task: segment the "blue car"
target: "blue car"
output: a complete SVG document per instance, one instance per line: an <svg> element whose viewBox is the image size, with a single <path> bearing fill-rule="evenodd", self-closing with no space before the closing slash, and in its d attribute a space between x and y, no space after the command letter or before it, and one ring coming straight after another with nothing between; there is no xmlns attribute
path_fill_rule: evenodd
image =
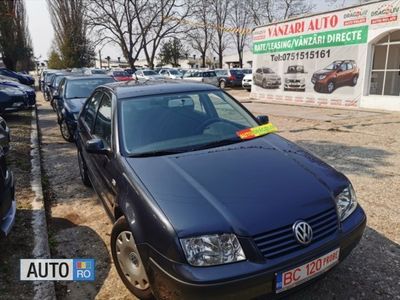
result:
<svg viewBox="0 0 400 300"><path fill-rule="evenodd" d="M17 111L26 108L26 105L28 101L28 97L26 93L20 89L18 88L0 84L0 114L3 114L9 112Z"/></svg>
<svg viewBox="0 0 400 300"><path fill-rule="evenodd" d="M33 106L36 104L36 94L35 89L29 86L22 84L18 82L8 81L1 81L0 79L0 85L5 86L13 87L18 89L22 91L27 95L26 100L26 107Z"/></svg>
<svg viewBox="0 0 400 300"><path fill-rule="evenodd" d="M0 75L2 75L10 77L17 79L20 83L28 85L34 85L35 81L33 77L28 75L15 72L6 68L0 68Z"/></svg>
<svg viewBox="0 0 400 300"><path fill-rule="evenodd" d="M111 76L105 75L94 75L90 76L84 75L72 75L68 76L64 76L60 82L58 88L57 93L53 94L53 107L57 113L60 130L62 137L69 142L73 142L77 119L80 111L87 98L97 86L116 81Z"/></svg>
<svg viewBox="0 0 400 300"><path fill-rule="evenodd" d="M5 121L0 116L0 239L8 236L15 221L16 209L15 193L13 173L9 169L7 165L5 157L9 150L9 140L10 142L9 129Z"/></svg>
<svg viewBox="0 0 400 300"><path fill-rule="evenodd" d="M115 266L124 284L139 299L179 299L251 299L266 294L283 296L316 279L345 259L361 238L366 225L366 215L358 203L351 183L348 178L302 148L274 133L275 129L266 116L254 117L245 107L219 88L204 84L159 81L110 84L98 87L87 100L79 116L76 138L78 163L83 184L93 187L114 223L111 235L111 250Z"/></svg>

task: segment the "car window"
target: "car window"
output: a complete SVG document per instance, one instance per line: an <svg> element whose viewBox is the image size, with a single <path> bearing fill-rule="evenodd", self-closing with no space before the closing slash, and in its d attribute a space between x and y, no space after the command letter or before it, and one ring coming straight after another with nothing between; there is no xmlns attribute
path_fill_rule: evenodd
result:
<svg viewBox="0 0 400 300"><path fill-rule="evenodd" d="M340 65L340 69L341 71L345 71L347 68L346 69L346 64L344 63Z"/></svg>
<svg viewBox="0 0 400 300"><path fill-rule="evenodd" d="M58 93L60 96L64 96L65 86L66 81L65 77L63 77L58 87Z"/></svg>
<svg viewBox="0 0 400 300"><path fill-rule="evenodd" d="M353 69L353 67L352 63L347 63L347 70L349 70Z"/></svg>
<svg viewBox="0 0 400 300"><path fill-rule="evenodd" d="M97 108L103 95L103 93L99 91L94 94L88 101L86 105L82 114L83 116L84 114L84 120L90 131L93 127L95 117Z"/></svg>
<svg viewBox="0 0 400 300"><path fill-rule="evenodd" d="M118 108L119 112L121 128L121 147L127 155L141 155L149 153L152 155L156 152L178 149L183 152L215 146L207 146L224 141L231 143L241 142L236 131L259 125L254 118L248 113L228 95L221 91L214 91L190 92L183 93L146 96L123 100Z"/></svg>
<svg viewBox="0 0 400 300"><path fill-rule="evenodd" d="M103 140L103 141L107 146L111 146L111 98L106 94L104 94L101 101L96 118L94 130L94 135Z"/></svg>
<svg viewBox="0 0 400 300"><path fill-rule="evenodd" d="M67 84L65 97L68 98L86 98L93 92L96 87L107 83L114 82L114 79L112 77L98 78L92 78L88 77L83 79L70 80L68 84Z"/></svg>

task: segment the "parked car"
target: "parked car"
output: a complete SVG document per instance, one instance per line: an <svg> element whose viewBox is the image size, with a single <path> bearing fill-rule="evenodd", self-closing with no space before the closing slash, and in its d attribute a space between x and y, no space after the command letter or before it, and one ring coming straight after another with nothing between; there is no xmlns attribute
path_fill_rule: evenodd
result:
<svg viewBox="0 0 400 300"><path fill-rule="evenodd" d="M357 84L359 76L359 68L354 60L336 60L325 68L314 73L311 80L314 85L315 91L320 92L331 93L338 87L347 85L351 86L355 86Z"/></svg>
<svg viewBox="0 0 400 300"><path fill-rule="evenodd" d="M55 76L59 71L56 71L52 72L48 72L45 74L43 88L43 94L44 98L46 101L50 101L49 94L50 96L50 91L51 87L50 86L52 81Z"/></svg>
<svg viewBox="0 0 400 300"><path fill-rule="evenodd" d="M0 86L11 87L16 88L20 90L25 93L27 97L24 99L26 100L25 105L27 107L34 106L36 103L36 94L35 89L29 86L22 84L18 82L2 81L0 78Z"/></svg>
<svg viewBox="0 0 400 300"><path fill-rule="evenodd" d="M82 106L86 99L93 91L97 86L112 82L115 82L114 77L107 75L97 75L87 76L84 75L80 76L68 76L64 77L60 84L57 95L54 97L59 126L62 137L69 142L73 142L76 128L76 121Z"/></svg>
<svg viewBox="0 0 400 300"><path fill-rule="evenodd" d="M134 77L137 77L137 79L146 80L152 79L155 80L164 79L164 77L153 70L137 70Z"/></svg>
<svg viewBox="0 0 400 300"><path fill-rule="evenodd" d="M281 77L275 73L272 69L268 68L258 68L255 73L253 77L253 80L254 84L260 86L264 88L279 88L281 84Z"/></svg>
<svg viewBox="0 0 400 300"><path fill-rule="evenodd" d="M207 83L218 87L219 83L217 75L215 71L211 70L209 71L202 71L190 72L186 72L183 77L183 80L194 81L198 82Z"/></svg>
<svg viewBox="0 0 400 300"><path fill-rule="evenodd" d="M15 221L16 210L15 191L14 184L14 180L12 171L8 168L7 163L5 158L9 150L9 146L10 136L9 129L4 119L0 117L0 239L8 236Z"/></svg>
<svg viewBox="0 0 400 300"><path fill-rule="evenodd" d="M26 93L21 90L18 88L9 86L1 85L0 86L0 114L3 114L7 112L11 112L23 109L25 108L28 101Z"/></svg>
<svg viewBox="0 0 400 300"><path fill-rule="evenodd" d="M285 91L292 90L305 91L306 87L306 73L304 69L304 66L300 65L293 65L288 67L286 74L285 72L284 83L284 89Z"/></svg>
<svg viewBox="0 0 400 300"><path fill-rule="evenodd" d="M243 78L242 83L242 87L248 91L250 92L251 91L251 87L253 82L253 76L250 72L250 74L246 74Z"/></svg>
<svg viewBox="0 0 400 300"><path fill-rule="evenodd" d="M28 75L15 72L6 68L0 68L0 75L1 75L14 78L18 80L20 83L28 85L34 85L35 81L33 77Z"/></svg>
<svg viewBox="0 0 400 300"><path fill-rule="evenodd" d="M218 77L219 81L219 86L223 89L226 87L237 87L242 86L242 82L244 75L243 70L241 69L231 68L233 69L216 69L215 71Z"/></svg>
<svg viewBox="0 0 400 300"><path fill-rule="evenodd" d="M84 69L84 70L83 74L88 75L105 75L107 74L107 70L103 69L93 68L88 68Z"/></svg>
<svg viewBox="0 0 400 300"><path fill-rule="evenodd" d="M16 79L8 76L0 75L0 81L16 82L20 82Z"/></svg>
<svg viewBox="0 0 400 300"><path fill-rule="evenodd" d="M125 71L121 70L113 70L109 72L108 75L112 76L116 81L128 81L132 80L132 76Z"/></svg>
<svg viewBox="0 0 400 300"><path fill-rule="evenodd" d="M159 73L162 76L167 79L181 79L183 77L182 73L175 69L161 69Z"/></svg>
<svg viewBox="0 0 400 300"><path fill-rule="evenodd" d="M117 271L126 287L139 299L150 299L153 292L156 299L251 299L267 293L284 295L291 289L313 278L320 278L322 274L344 259L357 244L362 236L366 223L365 213L357 202L351 183L345 176L295 144L267 130L271 127L266 116L254 117L241 104L219 88L200 83L149 81L144 83L107 85L97 88L86 102L79 117L76 143L80 173L84 184L93 186L114 223L111 235L111 252ZM244 138L244 133L255 133ZM264 177L265 171L272 176Z"/></svg>
<svg viewBox="0 0 400 300"><path fill-rule="evenodd" d="M46 98L49 99L50 103L54 110L55 109L55 105L53 99L54 95L56 95L58 90L58 87L63 78L69 75L72 75L72 73L56 72L58 73L54 73L52 77L51 75L51 80L47 85L46 94L47 92ZM75 75L77 75L76 72Z"/></svg>

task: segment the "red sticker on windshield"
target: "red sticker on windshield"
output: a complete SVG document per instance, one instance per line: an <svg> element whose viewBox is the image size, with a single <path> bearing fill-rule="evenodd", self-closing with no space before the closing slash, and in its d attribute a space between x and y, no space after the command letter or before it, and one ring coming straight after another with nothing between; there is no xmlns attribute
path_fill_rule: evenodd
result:
<svg viewBox="0 0 400 300"><path fill-rule="evenodd" d="M277 130L277 129L273 124L269 123L264 125L263 125L238 131L236 133L241 139L246 140L255 138L264 135L278 131Z"/></svg>

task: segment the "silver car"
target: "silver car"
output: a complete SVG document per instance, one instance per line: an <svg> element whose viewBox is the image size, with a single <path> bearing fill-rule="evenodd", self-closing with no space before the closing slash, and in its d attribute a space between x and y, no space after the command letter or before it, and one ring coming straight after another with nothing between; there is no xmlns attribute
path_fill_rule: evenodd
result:
<svg viewBox="0 0 400 300"><path fill-rule="evenodd" d="M139 70L135 72L135 77L136 75L137 79L147 80L151 79L156 80L164 79L164 77L153 70Z"/></svg>
<svg viewBox="0 0 400 300"><path fill-rule="evenodd" d="M219 85L218 77L215 71L198 71L194 72L188 72L184 74L183 79L183 80L187 80L201 82L213 85L218 87Z"/></svg>

